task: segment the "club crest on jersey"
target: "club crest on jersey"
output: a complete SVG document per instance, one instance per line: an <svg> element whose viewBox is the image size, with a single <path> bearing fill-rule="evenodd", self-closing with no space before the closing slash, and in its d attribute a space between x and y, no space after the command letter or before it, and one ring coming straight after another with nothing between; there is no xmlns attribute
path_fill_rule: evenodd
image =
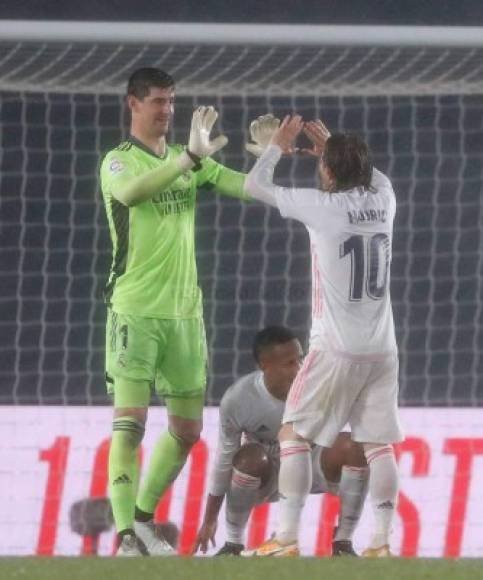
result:
<svg viewBox="0 0 483 580"><path fill-rule="evenodd" d="M116 159L112 159L109 166L109 169L112 174L116 174L122 172L124 169L124 165L120 160Z"/></svg>

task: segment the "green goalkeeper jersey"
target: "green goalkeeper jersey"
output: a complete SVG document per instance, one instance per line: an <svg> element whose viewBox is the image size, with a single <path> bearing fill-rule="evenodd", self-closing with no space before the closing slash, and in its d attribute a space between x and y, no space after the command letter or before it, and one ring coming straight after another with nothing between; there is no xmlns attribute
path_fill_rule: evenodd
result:
<svg viewBox="0 0 483 580"><path fill-rule="evenodd" d="M203 159L199 171L187 171L177 178L168 186L148 200L131 207L122 204L111 193L126 185L128 181L171 161L185 149L178 145L167 146L164 157L160 157L133 137L105 155L100 174L102 190L113 248L113 260L105 292L105 300L116 312L152 318L183 319L199 317L202 313L202 297L198 285L195 255L195 202L198 187L216 187L218 183L229 180L237 182L238 191L225 193L243 198L243 176L219 164L210 158Z"/></svg>

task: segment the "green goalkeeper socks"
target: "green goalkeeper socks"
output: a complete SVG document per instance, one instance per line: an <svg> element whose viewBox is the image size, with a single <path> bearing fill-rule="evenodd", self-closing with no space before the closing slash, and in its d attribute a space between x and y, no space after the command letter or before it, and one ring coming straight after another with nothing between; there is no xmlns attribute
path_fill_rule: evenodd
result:
<svg viewBox="0 0 483 580"><path fill-rule="evenodd" d="M188 455L188 451L180 439L168 431L163 434L158 440L154 448L148 470L143 484L138 496L136 504L139 509L149 514L153 514L155 510L159 500L171 483L175 480L182 468Z"/></svg>
<svg viewBox="0 0 483 580"><path fill-rule="evenodd" d="M113 420L113 431L109 456L109 489L115 525L118 532L133 528L135 503L139 474L139 468L137 454L137 450L144 434L144 426L131 417L122 417Z"/></svg>

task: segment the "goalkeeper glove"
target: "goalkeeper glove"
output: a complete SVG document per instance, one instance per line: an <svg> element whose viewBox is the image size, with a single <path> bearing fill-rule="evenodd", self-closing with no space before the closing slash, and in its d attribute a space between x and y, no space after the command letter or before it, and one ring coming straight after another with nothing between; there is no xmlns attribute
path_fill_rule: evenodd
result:
<svg viewBox="0 0 483 580"><path fill-rule="evenodd" d="M228 140L226 136L220 135L210 142L210 133L218 116L218 114L213 107L205 107L203 106L196 109L193 114L192 119L187 153L192 157L195 162L202 158L210 156L227 144Z"/></svg>
<svg viewBox="0 0 483 580"><path fill-rule="evenodd" d="M279 128L280 120L271 114L268 114L257 117L250 125L250 135L253 143L250 142L245 144L245 149L257 157L260 157L269 144L274 132Z"/></svg>

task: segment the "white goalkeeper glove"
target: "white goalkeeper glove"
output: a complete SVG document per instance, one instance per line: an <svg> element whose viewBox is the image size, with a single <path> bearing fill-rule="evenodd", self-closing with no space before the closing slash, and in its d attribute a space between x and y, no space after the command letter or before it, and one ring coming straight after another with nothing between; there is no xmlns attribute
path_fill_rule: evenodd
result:
<svg viewBox="0 0 483 580"><path fill-rule="evenodd" d="M193 114L192 119L188 147L188 155L191 154L199 159L210 156L227 144L228 140L226 136L220 135L210 142L210 133L216 121L218 114L216 110L212 107L205 107L203 106L196 109Z"/></svg>
<svg viewBox="0 0 483 580"><path fill-rule="evenodd" d="M268 114L257 117L250 125L250 135L253 143L250 142L245 144L245 149L257 157L260 157L269 144L273 134L279 128L280 120L271 114Z"/></svg>

